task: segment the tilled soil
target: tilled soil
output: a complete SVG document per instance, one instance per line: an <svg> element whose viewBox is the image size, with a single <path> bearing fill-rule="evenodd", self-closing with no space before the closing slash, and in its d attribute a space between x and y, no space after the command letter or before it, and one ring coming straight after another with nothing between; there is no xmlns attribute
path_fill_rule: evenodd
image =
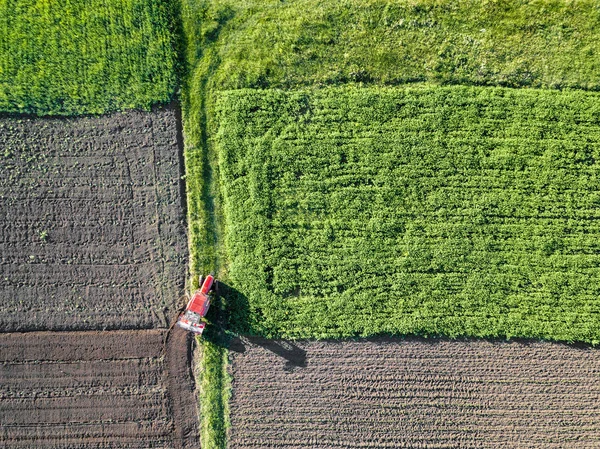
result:
<svg viewBox="0 0 600 449"><path fill-rule="evenodd" d="M183 293L187 255L187 246L179 145L181 141L175 105L148 112L128 112L99 117L61 118L0 117L0 331L121 329L167 327L178 306L177 301Z"/></svg>
<svg viewBox="0 0 600 449"><path fill-rule="evenodd" d="M245 339L232 345L230 366L233 382L230 410L231 417L230 448L426 448L600 448L600 351L541 342L505 342L384 339L358 342L291 342Z"/></svg>
<svg viewBox="0 0 600 449"><path fill-rule="evenodd" d="M0 334L0 446L14 448L59 448L63 449L108 448L128 449L149 448L188 448L199 447L194 383L190 370L190 338L188 333L176 328L167 335L165 330L90 332L39 332L20 334Z"/></svg>
<svg viewBox="0 0 600 449"><path fill-rule="evenodd" d="M148 112L131 112L100 117L60 118L0 117L0 447L69 449L104 448L124 449L159 448L178 449L199 447L197 406L192 367L191 335L179 329L166 330L176 317L184 290L187 249L178 109L173 105Z"/></svg>

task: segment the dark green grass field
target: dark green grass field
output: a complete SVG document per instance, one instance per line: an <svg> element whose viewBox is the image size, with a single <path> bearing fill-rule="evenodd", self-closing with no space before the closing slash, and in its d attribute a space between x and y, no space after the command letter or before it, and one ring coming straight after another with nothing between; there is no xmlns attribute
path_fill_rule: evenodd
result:
<svg viewBox="0 0 600 449"><path fill-rule="evenodd" d="M0 3L0 111L9 112L70 115L75 114L102 113L107 111L137 108L149 109L152 104L168 101L174 98L178 83L177 26L175 3L165 0L79 0L69 1L5 0Z"/></svg>
<svg viewBox="0 0 600 449"><path fill-rule="evenodd" d="M501 337L520 336L573 341L598 342L600 335L600 94L498 88L417 86L412 88L335 88L289 92L274 90L242 90L221 93L218 103L219 130L215 140L223 197L230 284L240 293L231 300L232 322L235 330L273 336L322 338L380 334L432 334Z"/></svg>

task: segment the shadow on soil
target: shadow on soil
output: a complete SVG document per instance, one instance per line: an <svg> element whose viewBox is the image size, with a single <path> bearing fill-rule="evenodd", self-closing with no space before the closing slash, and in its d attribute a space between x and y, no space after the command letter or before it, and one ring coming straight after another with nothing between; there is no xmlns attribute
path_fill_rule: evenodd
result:
<svg viewBox="0 0 600 449"><path fill-rule="evenodd" d="M438 336L400 335L395 336L391 335L378 335L364 338L356 338L350 339L356 341L363 341L382 344L389 343L397 343L401 341L416 341L422 344L435 345L445 342L470 342L483 341L495 344L509 344L523 346L529 346L543 342L568 347L572 349L587 351L588 350L597 350L600 348L589 343L579 342L567 342L539 339L532 339L513 337L509 339L500 337L489 337L485 338L469 337L461 337L451 338L443 336ZM342 340L325 340L332 343L344 341Z"/></svg>
<svg viewBox="0 0 600 449"><path fill-rule="evenodd" d="M303 368L307 366L306 357L306 351L289 341L279 340L270 340L260 337L244 337L243 339L238 337L231 340L229 347L230 351L241 353L245 352L245 343L259 346L272 352L278 356L286 360L284 368L285 371L291 371L297 368Z"/></svg>
<svg viewBox="0 0 600 449"><path fill-rule="evenodd" d="M228 331L229 325L233 324L237 330L244 331L247 326L249 314L249 303L247 297L237 290L226 283L219 282L215 292L215 307L211 308L207 316L209 323L203 335L206 340L214 344L225 347L234 352L242 353L246 351L246 344L256 345L265 348L285 360L284 370L288 371L307 366L306 357L306 351L302 349L292 342L281 340L273 340L260 337L248 336L241 337Z"/></svg>

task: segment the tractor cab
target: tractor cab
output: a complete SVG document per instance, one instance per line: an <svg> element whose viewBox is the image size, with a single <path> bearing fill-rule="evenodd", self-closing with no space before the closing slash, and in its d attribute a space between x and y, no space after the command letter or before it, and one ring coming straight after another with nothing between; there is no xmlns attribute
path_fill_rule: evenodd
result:
<svg viewBox="0 0 600 449"><path fill-rule="evenodd" d="M200 277L200 283L201 287L194 293L188 303L184 312L179 317L177 323L178 326L197 334L201 335L206 325L206 323L201 320L206 314L210 305L210 298L209 293L212 287L214 280L214 276L211 274L204 279L204 282Z"/></svg>

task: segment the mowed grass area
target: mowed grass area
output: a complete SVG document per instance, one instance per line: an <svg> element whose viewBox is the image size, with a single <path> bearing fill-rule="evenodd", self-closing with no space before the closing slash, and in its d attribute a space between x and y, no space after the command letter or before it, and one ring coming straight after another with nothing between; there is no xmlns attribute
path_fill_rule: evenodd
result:
<svg viewBox="0 0 600 449"><path fill-rule="evenodd" d="M179 58L177 51L178 16L175 3L165 0L76 0L65 2L54 0L3 0L0 4L0 33L4 36L0 40L0 111L6 112L67 115L95 113L134 108L149 109L152 104L170 101L174 96L178 86Z"/></svg>
<svg viewBox="0 0 600 449"><path fill-rule="evenodd" d="M231 324L236 331L273 337L320 338L397 334L497 337L533 337L557 340L599 342L600 331L600 94L455 86L447 87L418 86L410 88L334 88L288 92L276 90L241 90L221 93L217 104L219 129L215 140L223 198L229 282L240 294L230 296Z"/></svg>
<svg viewBox="0 0 600 449"><path fill-rule="evenodd" d="M562 0L527 1L519 0L486 1L478 0L416 0L397 2L382 0L298 0L287 2L276 0L183 0L183 16L192 50L187 56L192 61L201 56L206 64L212 58L211 74L218 89L289 87L318 84L323 85L359 82L389 84L401 84L418 81L432 81L441 83L563 88L600 89L600 49L597 44L600 33L600 4L593 0L566 1Z"/></svg>

